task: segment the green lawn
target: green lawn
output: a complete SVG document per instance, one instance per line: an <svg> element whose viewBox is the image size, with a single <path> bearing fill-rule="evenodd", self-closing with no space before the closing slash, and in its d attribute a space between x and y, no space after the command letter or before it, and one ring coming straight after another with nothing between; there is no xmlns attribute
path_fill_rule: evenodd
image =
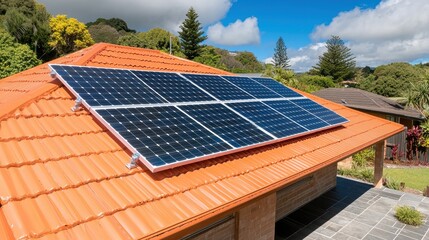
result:
<svg viewBox="0 0 429 240"><path fill-rule="evenodd" d="M427 187L425 186L429 186L429 168L384 168L384 175L400 182L404 182L405 183L405 187L415 189L421 191Z"/></svg>

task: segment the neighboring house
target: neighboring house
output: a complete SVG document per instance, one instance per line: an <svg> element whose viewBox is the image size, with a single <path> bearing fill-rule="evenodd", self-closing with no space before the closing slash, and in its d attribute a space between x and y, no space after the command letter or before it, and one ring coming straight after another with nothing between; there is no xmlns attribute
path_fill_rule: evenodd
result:
<svg viewBox="0 0 429 240"><path fill-rule="evenodd" d="M354 88L328 88L312 93L315 95L323 98L343 105L357 110L401 124L408 128L418 125L424 120L424 116L417 110L405 107L390 99L377 94ZM395 136L388 139L387 144L390 148L397 144L401 145L402 152L406 151L405 135L404 131Z"/></svg>
<svg viewBox="0 0 429 240"><path fill-rule="evenodd" d="M69 109L74 105L75 97L57 80L52 80L47 63L0 80L0 239L139 239L143 238L234 239L274 239L275 222L336 185L336 166L337 162L375 143L377 153L383 150L383 140L403 130L402 125L378 118L308 94L303 94L348 119L348 123L342 126L289 140L212 159L156 173L151 172L141 164L132 170L125 167L131 157L130 152L101 125L95 119L87 109L73 112ZM163 71L214 74L225 74L229 73L158 51L99 43L85 49L57 59L51 63ZM381 182L382 159L377 157L375 167L375 183L379 186Z"/></svg>

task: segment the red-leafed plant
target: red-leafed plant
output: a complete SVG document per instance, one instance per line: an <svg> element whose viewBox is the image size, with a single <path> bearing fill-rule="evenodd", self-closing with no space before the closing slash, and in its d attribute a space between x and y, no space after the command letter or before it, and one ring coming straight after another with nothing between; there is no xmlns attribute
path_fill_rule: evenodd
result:
<svg viewBox="0 0 429 240"><path fill-rule="evenodd" d="M395 144L392 149L392 157L395 162L399 161L399 160L403 155L404 157L404 153L401 150L400 152L399 145L400 144Z"/></svg>
<svg viewBox="0 0 429 240"><path fill-rule="evenodd" d="M407 151L406 156L407 154L407 159L411 161L414 157L418 157L418 153L420 152L424 152L426 151L426 147L422 146L423 140L424 142L422 129L418 126L413 126L412 128L407 131L407 138L406 136L407 144Z"/></svg>

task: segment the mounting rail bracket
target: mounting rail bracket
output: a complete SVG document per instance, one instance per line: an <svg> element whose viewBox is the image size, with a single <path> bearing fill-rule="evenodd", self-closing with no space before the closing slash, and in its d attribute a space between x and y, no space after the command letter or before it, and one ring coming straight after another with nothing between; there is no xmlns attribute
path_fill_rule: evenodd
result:
<svg viewBox="0 0 429 240"><path fill-rule="evenodd" d="M126 167L129 169L132 169L136 167L137 167L137 161L140 156L140 154L138 153L134 153L131 158L130 162L127 165L126 163Z"/></svg>
<svg viewBox="0 0 429 240"><path fill-rule="evenodd" d="M81 98L77 98L75 102L75 105L70 109L74 112L76 111L81 107L82 101L82 99Z"/></svg>

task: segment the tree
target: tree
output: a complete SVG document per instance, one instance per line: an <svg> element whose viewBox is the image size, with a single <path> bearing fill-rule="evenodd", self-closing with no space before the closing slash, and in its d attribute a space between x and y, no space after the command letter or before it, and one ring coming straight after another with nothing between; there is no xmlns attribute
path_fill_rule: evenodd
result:
<svg viewBox="0 0 429 240"><path fill-rule="evenodd" d="M91 25L88 29L88 30L91 35L91 36L95 42L104 42L116 44L120 36L119 32L114 28L109 25L103 24L105 23L99 23L101 24Z"/></svg>
<svg viewBox="0 0 429 240"><path fill-rule="evenodd" d="M15 39L8 33L6 31L0 30L0 79L38 65L42 62L37 59L36 54L30 49L28 45L22 44L17 43Z"/></svg>
<svg viewBox="0 0 429 240"><path fill-rule="evenodd" d="M55 17L51 18L50 23L51 32L52 31L50 40L49 45L55 49L59 55L63 55L89 46L93 44L94 42L92 38L85 25L74 18L69 18L65 15L58 15Z"/></svg>
<svg viewBox="0 0 429 240"><path fill-rule="evenodd" d="M4 25L7 31L20 43L29 45L36 53L38 57L46 60L49 59L49 54L50 49L47 43L50 35L49 21L50 15L46 10L44 5L36 3L32 0L17 0L8 2L10 5L3 5L7 8L3 19Z"/></svg>
<svg viewBox="0 0 429 240"><path fill-rule="evenodd" d="M277 42L275 47L274 52L273 62L275 67L280 68L288 69L290 67L289 60L287 56L287 49L283 40L282 37L280 37Z"/></svg>
<svg viewBox="0 0 429 240"><path fill-rule="evenodd" d="M419 84L423 79L424 81L425 70L407 63L402 63L398 62L385 65L378 66L373 73L360 82L359 87L364 90L388 97L398 97L404 95L405 91L411 87L411 84Z"/></svg>
<svg viewBox="0 0 429 240"><path fill-rule="evenodd" d="M313 68L319 75L332 77L335 82L339 82L344 80L348 80L354 77L355 70L355 58L351 52L351 49L345 46L344 43L339 36L332 36L326 43L327 51L323 55L319 57L319 63Z"/></svg>
<svg viewBox="0 0 429 240"><path fill-rule="evenodd" d="M201 53L198 57L194 58L194 61L217 68L222 69L226 69L226 67L221 61L222 56L218 53L216 48L212 46L204 46L202 49Z"/></svg>
<svg viewBox="0 0 429 240"><path fill-rule="evenodd" d="M172 54L176 53L180 52L180 45L179 38L171 33L163 29L159 28L155 28L141 34L141 38L142 38L146 48L155 49L160 50L165 52L169 52L170 48L170 37L171 39Z"/></svg>
<svg viewBox="0 0 429 240"><path fill-rule="evenodd" d="M141 36L140 37L141 33L129 33L118 38L117 44L125 46L138 47L145 48L145 45L144 40Z"/></svg>
<svg viewBox="0 0 429 240"><path fill-rule="evenodd" d="M119 18L111 18L109 19L99 18L94 22L88 22L86 25L88 28L93 25L97 25L102 24L108 25L116 29L119 33L124 32L131 33L135 33L136 31L132 29L129 29L127 23L123 20Z"/></svg>
<svg viewBox="0 0 429 240"><path fill-rule="evenodd" d="M261 63L259 62L254 54L250 52L244 51L245 52L241 52L234 58L237 60L243 65L243 68L241 72L261 72L263 68Z"/></svg>
<svg viewBox="0 0 429 240"><path fill-rule="evenodd" d="M192 60L200 54L202 46L201 45L202 42L208 38L202 35L205 33L202 30L201 24L198 20L198 15L192 7L187 11L186 18L180 27L179 36L182 47L183 52L187 58Z"/></svg>

